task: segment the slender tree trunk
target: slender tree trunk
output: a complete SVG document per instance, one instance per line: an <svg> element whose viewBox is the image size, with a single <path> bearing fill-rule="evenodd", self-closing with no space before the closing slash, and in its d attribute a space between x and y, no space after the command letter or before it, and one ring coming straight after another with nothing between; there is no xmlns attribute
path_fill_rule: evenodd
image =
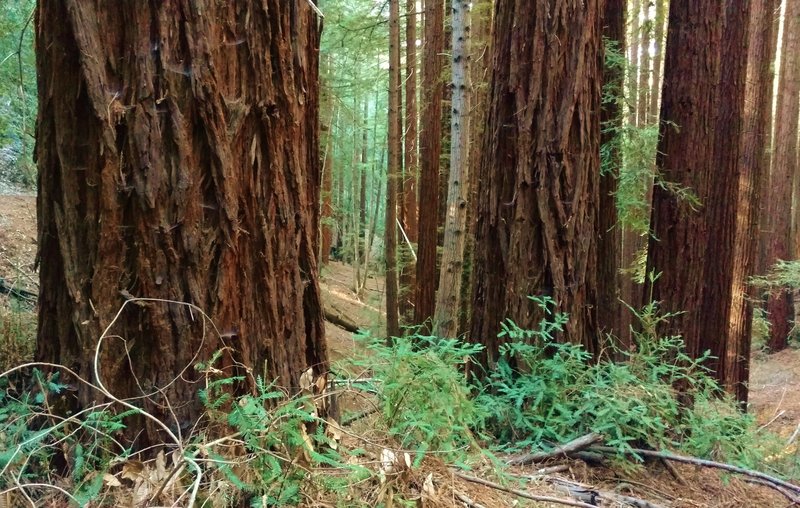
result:
<svg viewBox="0 0 800 508"><path fill-rule="evenodd" d="M323 160L322 206L321 215L321 250L320 254L321 264L325 265L329 263L330 253L332 245L332 227L331 223L334 219L333 215L332 196L332 191L334 160L333 125L338 114L338 110L331 115L326 151Z"/></svg>
<svg viewBox="0 0 800 508"><path fill-rule="evenodd" d="M353 112L353 122L352 127L353 131L353 151L351 173L351 201L352 205L351 214L353 259L352 263L353 271L353 291L358 295L361 267L361 210L359 198L361 193L359 189L363 172L361 164L361 159L362 149L359 142L363 128L360 124L358 99L354 97Z"/></svg>
<svg viewBox="0 0 800 508"><path fill-rule="evenodd" d="M442 261L436 303L436 316L435 323L437 336L451 338L457 335L459 322L458 317L464 255L464 244L467 232L467 210L469 195L469 158L470 110L470 8L468 0L452 0L452 57L451 142L447 208L445 224Z"/></svg>
<svg viewBox="0 0 800 508"><path fill-rule="evenodd" d="M36 8L36 45L39 82L37 135L40 298L37 360L69 366L86 379L94 381L94 350L106 326L113 337L99 344L98 378L116 398L137 400L144 410L166 422L191 425L204 413L197 394L207 373L194 370L195 364L223 351L217 367L227 376L242 375L244 380L230 389L244 393L255 390L257 373L296 393L303 371L326 372L327 356L317 274L320 168L318 145L318 21L309 5L278 0L206 3L201 16L193 5L168 2L111 4L70 0L41 0ZM165 441L161 429L146 419L129 431L135 448ZM98 392L76 381L75 394L80 405L87 408L102 398ZM223 334L209 333L209 324L194 310L165 300L192 303L207 314ZM115 314L131 295L163 301L138 302Z"/></svg>
<svg viewBox="0 0 800 508"><path fill-rule="evenodd" d="M583 344L592 355L598 353L597 296L597 251L599 184L600 105L602 73L602 44L600 0L569 0L558 3L500 0L496 1L491 99L479 180L472 332L470 336L486 345L489 366L495 361L502 338L497 338L501 321L507 318L524 328L536 328L545 314L529 296L550 296L556 303L555 310L570 315L564 334L557 338Z"/></svg>
<svg viewBox="0 0 800 508"><path fill-rule="evenodd" d="M654 51L652 59L653 75L649 96L648 123L655 123L659 121L659 110L663 64L663 58L664 36L666 17L667 5L668 0L655 0L654 41Z"/></svg>
<svg viewBox="0 0 800 508"><path fill-rule="evenodd" d="M418 144L417 77L417 27L416 0L406 0L406 31L405 114L406 124L404 134L405 139L402 217L401 224L412 245L416 245L418 236L417 183L419 159L418 154ZM406 251L400 279L401 293L400 308L405 323L413 322L416 266L413 255Z"/></svg>
<svg viewBox="0 0 800 508"><path fill-rule="evenodd" d="M651 62L650 51L652 33L655 22L649 18L649 8L650 0L641 0L641 14L643 22L640 27L641 46L641 51L639 69L637 113L637 122L639 126L644 126L648 124L647 111L650 104L650 78L651 74L650 67Z"/></svg>
<svg viewBox="0 0 800 508"><path fill-rule="evenodd" d="M768 266L772 266L777 260L789 260L792 254L791 221L792 193L793 183L797 167L797 144L800 91L800 12L800 2L788 1L786 5L779 78L775 130L775 147L770 178L770 187L769 212L771 236L768 257ZM787 347L792 326L791 322L793 311L789 293L781 291L773 294L768 298L767 307L768 316L772 324L768 346L773 351L780 351Z"/></svg>
<svg viewBox="0 0 800 508"><path fill-rule="evenodd" d="M640 70L640 52L641 32L640 17L641 5L644 0L632 0L631 6L632 8L628 14L630 20L629 55L630 69L628 79L628 90L627 99L629 111L628 116L628 125L637 126L638 99L639 95L638 82L638 74Z"/></svg>
<svg viewBox="0 0 800 508"><path fill-rule="evenodd" d="M712 350L712 357L706 363L723 386L732 387L738 380L725 378L727 355L731 341L730 330L733 297L732 292L734 280L744 282L749 275L744 273L740 265L735 264L735 239L737 227L737 217L743 210L739 208L740 166L741 143L744 124L747 71L748 35L751 5L750 0L726 3L725 22L721 48L721 67L720 80L717 90L717 116L715 132L715 148L707 203L705 205L708 224L709 245L706 254L706 263L701 320L700 351Z"/></svg>
<svg viewBox="0 0 800 508"><path fill-rule="evenodd" d="M400 333L398 311L399 313L397 266L397 214L398 182L401 178L402 164L401 123L400 111L401 107L400 56L399 0L389 0L390 11L389 90L388 136L389 164L387 172L387 203L385 229L386 286L387 324L386 329L388 337L398 337Z"/></svg>
<svg viewBox="0 0 800 508"><path fill-rule="evenodd" d="M732 313L730 335L724 374L726 390L734 394L745 408L748 397L749 362L753 311L753 303L756 298L755 292L748 287L747 279L754 273L758 242L758 220L764 176L769 168L769 135L772 116L773 85L774 81L773 63L774 53L773 17L776 0L753 0L750 21L750 44L748 50L748 75L745 106L745 126L742 133L740 164L738 218L733 272L740 275L734 278L732 290Z"/></svg>
<svg viewBox="0 0 800 508"><path fill-rule="evenodd" d="M598 324L603 333L611 333L618 338L622 347L627 348L630 342L630 314L620 302L620 292L625 276L620 273L619 262L621 255L622 237L618 222L617 206L616 202L617 182L622 164L619 138L623 120L623 113L619 99L604 103L601 112L601 144L610 148L610 156L600 178L599 214L598 265ZM623 55L625 50L625 17L627 0L605 0L603 15L603 34L606 40L616 43L617 48ZM621 97L624 89L624 67L606 62L603 73L604 93L616 97Z"/></svg>
<svg viewBox="0 0 800 508"><path fill-rule="evenodd" d="M439 163L441 151L441 123L443 88L441 77L444 46L444 0L425 0L425 15L424 19L425 33L422 88L424 100L422 104L420 143L421 172L419 181L420 191L419 237L417 267L417 282L415 298L415 323L422 324L433 318L435 307L437 244L438 238Z"/></svg>
<svg viewBox="0 0 800 508"><path fill-rule="evenodd" d="M471 317L471 303L476 215L478 179L482 142L487 114L489 67L491 60L491 39L493 0L478 0L473 2L470 33L471 43L470 81L472 86L471 99L472 108L470 125L469 200L467 207L467 221L468 231L465 244L465 267L463 271L461 295L459 333L469 332L469 324Z"/></svg>

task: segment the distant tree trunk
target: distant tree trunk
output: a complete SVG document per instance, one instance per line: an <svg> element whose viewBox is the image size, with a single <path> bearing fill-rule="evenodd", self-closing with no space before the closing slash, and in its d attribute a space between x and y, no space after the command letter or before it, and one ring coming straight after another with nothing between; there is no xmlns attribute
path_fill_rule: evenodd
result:
<svg viewBox="0 0 800 508"><path fill-rule="evenodd" d="M65 365L92 381L94 351L101 334L129 296L188 302L206 311L223 336L211 332L198 313L182 305L153 301L127 305L108 332L114 336L101 344L98 366L102 382L119 399L138 397L137 405L166 422L192 427L204 411L196 394L205 375L192 367L223 349L219 367L225 376L242 375L246 380L231 389L247 394L256 388L256 372L296 393L301 375L309 367L322 374L328 366L317 275L320 168L318 145L318 21L309 5L278 0L205 3L202 14L190 3L103 3L68 0L40 0L36 12L36 45L39 82L37 135L40 299L37 360ZM136 448L166 441L159 428L147 420L129 432ZM73 383L78 404L89 408L100 395L82 383Z"/></svg>
<svg viewBox="0 0 800 508"><path fill-rule="evenodd" d="M650 75L651 77L650 65L651 61L650 52L651 39L655 22L649 16L649 8L650 0L641 0L642 14L644 22L640 27L641 47L641 52L639 70L637 113L637 122L639 126L646 126L648 123L647 112L650 105Z"/></svg>
<svg viewBox="0 0 800 508"><path fill-rule="evenodd" d="M441 151L441 123L443 88L441 77L444 46L444 0L425 0L424 33L424 52L422 86L422 102L420 146L421 171L419 184L420 192L419 237L417 267L417 282L415 298L415 323L422 324L433 318L435 307L437 246L438 237L439 163Z"/></svg>
<svg viewBox="0 0 800 508"><path fill-rule="evenodd" d="M465 239L467 234L467 209L469 197L469 161L470 109L470 8L468 0L452 0L452 65L451 134L450 166L448 186L447 211L445 221L443 251L436 303L435 326L437 336L452 338L457 335L459 320L458 314L461 289Z"/></svg>
<svg viewBox="0 0 800 508"><path fill-rule="evenodd" d="M652 60L653 74L652 84L650 88L648 115L647 123L657 123L659 120L659 108L661 89L661 80L663 64L663 51L665 22L666 20L667 0L655 0L654 41L654 52Z"/></svg>
<svg viewBox="0 0 800 508"><path fill-rule="evenodd" d="M710 304L708 298L715 296L730 300L730 278L726 289L721 271L733 271L732 259L725 249L733 250L732 238L736 220L729 216L728 200L734 203L738 187L724 185L725 178L738 183L738 145L744 89L740 75L743 65L729 61L721 74L721 60L742 49L740 42L746 18L734 12L739 8L745 9L748 2L730 2L731 18L723 47L723 30L726 14L725 3L714 0L698 0L691 2L672 2L670 7L661 118L665 122L661 126L657 163L663 182L654 187L653 208L647 270L660 275L652 287L653 298L661 303L663 312L682 312L663 324L659 331L663 335L683 335L690 356L697 357L707 350L724 358L725 342L728 326L726 311ZM725 94L724 99L731 111L718 116L718 99ZM696 197L697 203L680 195L674 189L686 189ZM704 321L717 322L718 328L709 336ZM712 191L713 186L721 186L720 192ZM731 82L720 83L720 75ZM719 84L725 91L715 93ZM719 267L708 267L710 263L719 263ZM719 235L708 228L719 228ZM724 126L726 120L736 125ZM703 294L706 286L713 288ZM743 60L740 55L733 60Z"/></svg>
<svg viewBox="0 0 800 508"><path fill-rule="evenodd" d="M469 181L469 200L467 208L467 221L468 230L465 246L465 266L463 271L461 295L459 333L469 332L469 324L471 317L471 302L476 216L478 177L482 151L482 141L487 114L489 67L491 60L491 39L493 0L478 0L472 3L470 36L471 40L471 103Z"/></svg>
<svg viewBox="0 0 800 508"><path fill-rule="evenodd" d="M397 246L397 212L398 182L401 177L402 165L401 121L400 112L401 105L400 60L399 0L389 0L390 13L389 54L389 103L388 126L388 144L389 156L387 176L387 202L385 230L386 294L387 318L386 330L388 337L396 337L400 335L398 309Z"/></svg>
<svg viewBox="0 0 800 508"><path fill-rule="evenodd" d="M770 187L769 212L771 239L767 258L769 267L779 260L789 260L792 255L791 218L793 182L797 171L797 144L800 89L800 2L787 1L786 5L779 77L775 129L775 146L770 177ZM791 322L793 311L790 295L786 292L776 292L768 298L767 311L772 324L768 345L771 351L779 351L788 347L788 339L792 326Z"/></svg>
<svg viewBox="0 0 800 508"><path fill-rule="evenodd" d="M403 196L401 224L409 240L413 245L417 243L418 236L417 201L417 181L419 161L418 152L418 143L417 76L417 27L416 0L407 0L406 9L406 62L405 85L406 100L405 105L405 126ZM401 291L400 308L404 322L409 323L413 321L414 307L414 297L416 281L416 264L412 255L409 251L404 257L400 280Z"/></svg>
<svg viewBox="0 0 800 508"><path fill-rule="evenodd" d="M592 355L598 353L597 295L597 243L598 231L600 111L602 68L601 12L599 0L567 0L557 4L519 0L498 0L496 4L490 106L479 178L473 305L472 338L486 345L489 365L495 361L501 339L497 337L501 320L508 318L525 328L535 328L545 315L529 296L549 296L557 302L556 311L570 314L564 335L557 338L583 344Z"/></svg>
<svg viewBox="0 0 800 508"><path fill-rule="evenodd" d="M710 187L706 205L705 203L709 243L705 260L706 264L704 285L700 335L700 352L711 350L713 356L706 363L723 386L733 387L740 380L725 378L727 355L731 341L730 332L734 280L743 282L751 275L743 272L743 267L735 263L735 240L737 228L737 216L743 212L739 198L741 141L744 124L747 71L748 35L751 5L751 0L726 3L725 21L721 49L721 69L717 95L714 159L710 171Z"/></svg>
<svg viewBox="0 0 800 508"><path fill-rule="evenodd" d="M362 149L359 142L361 137L359 131L363 129L358 115L359 107L358 99L354 97L353 111L352 138L353 148L351 171L351 201L352 207L350 216L352 229L352 242L353 256L352 260L353 274L353 290L357 295L359 288L359 284L361 272L361 214L359 197L360 193L361 176L364 172L361 163Z"/></svg>
<svg viewBox="0 0 800 508"><path fill-rule="evenodd" d="M641 32L640 17L641 5L645 0L632 0L631 6L632 8L628 14L630 20L629 57L630 67L628 79L628 88L627 101L629 110L628 117L628 125L637 126L638 99L639 95L638 84L638 74L640 70L640 54Z"/></svg>
<svg viewBox="0 0 800 508"><path fill-rule="evenodd" d="M724 375L726 390L735 395L742 405L746 407L748 396L749 365L753 309L756 294L748 285L747 279L755 273L755 265L758 243L758 233L760 201L764 176L769 168L769 136L772 117L773 88L774 78L773 66L774 50L773 18L776 0L752 0L750 23L750 44L748 50L748 74L745 106L745 124L742 134L740 163L738 219L734 257L735 263L733 273L742 275L734 278L732 290L732 319Z"/></svg>
<svg viewBox="0 0 800 508"><path fill-rule="evenodd" d="M620 273L619 262L621 255L622 237L619 225L616 200L617 182L622 164L619 138L623 120L622 103L618 100L604 103L601 112L601 123L602 129L601 144L610 148L609 164L600 175L598 261L598 324L601 332L614 334L619 340L622 347L626 349L630 342L630 314L619 301L621 296L620 290L624 279L629 277ZM617 50L624 55L625 47L625 20L627 0L605 0L603 15L603 34L606 40L616 43ZM605 93L618 97L622 96L624 89L624 66L606 62L603 74Z"/></svg>
<svg viewBox="0 0 800 508"><path fill-rule="evenodd" d="M333 124L338 112L331 115L327 145L323 159L323 168L321 224L321 250L320 254L321 264L328 264L332 245L332 230L331 221L333 221L332 190L334 159Z"/></svg>

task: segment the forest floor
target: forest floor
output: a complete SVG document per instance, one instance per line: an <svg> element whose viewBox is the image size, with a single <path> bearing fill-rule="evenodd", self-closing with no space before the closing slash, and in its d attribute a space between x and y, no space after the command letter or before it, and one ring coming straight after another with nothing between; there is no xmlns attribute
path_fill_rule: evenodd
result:
<svg viewBox="0 0 800 508"><path fill-rule="evenodd" d="M607 491L650 500L653 506L692 507L750 507L787 506L786 499L772 490L746 482L736 477L723 476L713 470L678 464L671 472L660 463L654 463L645 468L623 471L619 468L589 467L581 461L560 461L568 468L558 473L561 477ZM788 439L797 429L800 422L800 350L791 349L771 356L756 351L751 367L750 400L752 410L760 424ZM36 204L34 195L0 195L0 276L8 286L37 292L37 278L33 267L36 251ZM325 309L378 336L382 333L383 278L371 274L361 295L356 295L353 289L354 272L348 264L333 262L322 269L320 285ZM473 500L472 506L513 506L514 497L491 488L466 482L454 476L446 465L432 460L425 463L411 481L421 490L425 478L430 474L439 488L439 501L417 506L465 506L464 502L454 503L455 492ZM348 331L326 321L329 350L332 361L345 359L357 353L359 345ZM563 493L552 484L540 482L528 485L528 492L563 497ZM515 473L529 475L535 473L537 465L516 469ZM353 429L369 433L369 419L365 419ZM544 502L533 506L559 506ZM0 306L7 300L0 295Z"/></svg>

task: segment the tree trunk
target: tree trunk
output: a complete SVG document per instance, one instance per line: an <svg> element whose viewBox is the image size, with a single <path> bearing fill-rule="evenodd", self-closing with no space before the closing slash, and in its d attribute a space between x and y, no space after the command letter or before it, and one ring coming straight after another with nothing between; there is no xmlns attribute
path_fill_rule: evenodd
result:
<svg viewBox="0 0 800 508"><path fill-rule="evenodd" d="M775 128L775 145L770 180L769 213L771 237L767 259L770 267L778 260L790 260L792 253L791 218L793 181L797 170L797 145L800 90L800 11L800 2L788 1L786 5L779 78ZM793 312L790 295L786 292L775 292L768 298L767 309L769 319L772 324L768 345L771 351L779 351L788 347L788 339L792 326L791 320Z"/></svg>
<svg viewBox="0 0 800 508"><path fill-rule="evenodd" d="M717 357L724 358L730 303L730 277L722 272L733 272L732 258L727 250L732 251L736 215L731 216L729 205L735 206L738 187L738 143L741 127L744 67L741 56L727 58L732 54L746 50L742 43L747 17L738 9L748 9L748 2L730 3L730 22L723 40L723 28L726 16L725 3L714 0L699 0L695 2L671 2L661 112L662 123L657 160L662 181L654 187L653 208L647 272L661 274L652 286L653 299L661 302L663 312L681 312L661 325L661 335L683 335L689 355L698 357L708 350ZM714 297L725 301L719 306L710 302ZM708 321L716 324L712 333L710 326L703 326ZM710 367L715 370L717 361L711 360ZM681 189L692 194L694 199L687 197Z"/></svg>
<svg viewBox="0 0 800 508"><path fill-rule="evenodd" d="M93 353L104 329L115 336L101 342L97 375L117 398L137 397L144 410L164 420L191 427L204 411L196 395L205 375L192 367L224 349L218 368L246 379L232 389L245 393L255 389L257 373L294 392L299 390L300 375L310 367L321 374L328 366L317 274L320 168L318 148L318 21L309 5L278 0L205 3L201 12L194 2L119 3L111 4L70 0L41 0L36 10L37 64L39 83L37 136L40 297L37 360L68 365L87 380L93 380ZM136 448L166 439L148 419L130 432ZM83 383L75 383L77 403L87 408L101 396ZM191 303L206 312L222 335L214 333L195 310L166 300ZM114 316L130 295L161 300L127 304L114 322Z"/></svg>
<svg viewBox="0 0 800 508"><path fill-rule="evenodd" d="M399 0L389 0L390 13L389 56L389 103L388 126L388 143L389 157L387 175L387 203L385 227L386 297L387 316L386 327L387 336L391 338L400 336L398 309L397 245L397 212L398 182L401 177L402 165L401 121L400 112L401 105L400 60Z"/></svg>
<svg viewBox="0 0 800 508"><path fill-rule="evenodd" d="M452 62L451 135L450 168L448 180L448 193L442 259L436 303L436 314L435 324L437 336L451 338L457 335L459 322L458 317L462 278L467 221L467 210L469 195L469 163L470 105L470 7L467 0L452 0Z"/></svg>
<svg viewBox="0 0 800 508"><path fill-rule="evenodd" d="M654 42L654 51L652 59L653 75L652 84L650 88L648 115L647 123L657 123L659 120L659 109L661 89L661 80L663 65L663 51L665 22L666 20L667 0L655 0Z"/></svg>
<svg viewBox="0 0 800 508"><path fill-rule="evenodd" d="M536 328L544 314L530 296L548 296L556 301L556 311L570 314L565 333L557 338L583 344L592 355L598 353L597 296L597 244L598 230L600 111L602 60L600 0L572 0L560 2L557 8L549 3L518 0L497 0L496 11L490 104L479 178L472 337L486 345L489 365L496 359L500 340L497 336L501 321L507 318L524 328Z"/></svg>
<svg viewBox="0 0 800 508"><path fill-rule="evenodd" d="M644 22L641 26L640 30L641 44L641 53L639 63L639 71L637 113L637 121L639 126L646 126L648 123L647 113L650 103L650 65L651 61L650 54L650 49L652 33L654 26L654 21L650 19L649 12L649 8L650 0L641 0L641 15Z"/></svg>
<svg viewBox="0 0 800 508"><path fill-rule="evenodd" d="M334 162L333 124L336 116L338 115L338 111L331 115L327 145L323 159L322 198L321 223L321 250L320 254L321 264L325 265L329 263L331 249L332 247L332 227L331 223L334 219L333 215L332 196L332 189Z"/></svg>
<svg viewBox="0 0 800 508"><path fill-rule="evenodd" d="M708 224L709 245L706 254L706 265L702 307L703 311L699 351L712 351L712 357L706 363L723 386L733 386L738 380L725 379L727 354L731 340L729 335L732 311L734 281L743 283L751 274L744 273L741 265L737 265L734 259L737 216L744 211L739 207L740 167L741 142L744 124L747 71L748 34L751 4L750 0L726 3L725 21L721 49L721 71L717 95L714 159L710 171L710 187L705 207Z"/></svg>
<svg viewBox="0 0 800 508"><path fill-rule="evenodd" d="M425 0L424 33L424 51L422 86L422 94L425 99L422 103L420 145L421 172L419 181L420 193L419 235L414 319L417 324L424 324L433 317L435 308L437 245L438 237L439 161L441 153L441 123L443 88L441 77L444 46L444 0Z"/></svg>
<svg viewBox="0 0 800 508"><path fill-rule="evenodd" d="M627 348L630 342L630 314L620 302L623 279L629 277L620 273L619 262L621 255L622 237L619 225L616 200L617 182L622 164L620 148L620 140L623 117L620 99L604 103L601 112L601 123L602 129L601 144L610 148L607 164L600 176L598 253L598 326L603 333L610 333L617 337L621 347ZM603 15L603 35L606 40L616 43L617 50L624 55L625 47L625 32L626 0L605 0ZM624 66L611 64L606 60L603 75L604 93L616 97L622 97L624 84Z"/></svg>
<svg viewBox="0 0 800 508"><path fill-rule="evenodd" d="M640 17L641 5L644 0L632 0L631 7L629 14L631 31L630 29L629 59L630 67L628 79L628 124L632 126L637 126L638 98L639 94L638 85L638 76L640 60L640 52L641 32Z"/></svg>
<svg viewBox="0 0 800 508"><path fill-rule="evenodd" d="M480 161L482 152L482 140L487 114L487 105L489 82L489 65L491 61L491 40L493 0L478 0L472 3L470 36L471 40L470 82L472 86L471 95L470 147L469 176L469 199L467 209L467 223L468 231L465 244L465 265L463 271L459 317L459 333L468 333L471 316L471 298L473 278L474 242L475 234L478 178Z"/></svg>
<svg viewBox="0 0 800 508"><path fill-rule="evenodd" d="M417 203L417 181L419 160L418 153L418 143L417 78L417 51L416 47L417 35L417 25L416 0L407 0L406 7L406 62L405 85L406 100L405 105L405 132L404 165L402 217L401 224L409 240L413 245L417 243L418 234ZM406 252L400 278L401 293L400 308L404 322L409 323L413 322L414 306L414 296L416 281L416 265L412 253Z"/></svg>
<svg viewBox="0 0 800 508"><path fill-rule="evenodd" d="M742 274L733 279L732 296L732 314L729 343L725 365L724 377L726 390L735 395L742 405L746 407L748 396L749 365L753 309L756 293L749 287L747 279L754 274L757 250L760 201L764 176L769 168L769 137L772 115L774 74L773 69L774 48L773 17L775 10L775 0L752 0L750 23L750 44L748 50L748 74L745 105L745 124L742 134L740 163L738 220L735 241L734 274Z"/></svg>

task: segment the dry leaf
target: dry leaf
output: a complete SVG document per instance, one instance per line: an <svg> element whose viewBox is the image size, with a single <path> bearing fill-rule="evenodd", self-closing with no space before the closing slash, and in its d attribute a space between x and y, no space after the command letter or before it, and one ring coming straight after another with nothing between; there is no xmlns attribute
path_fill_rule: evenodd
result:
<svg viewBox="0 0 800 508"><path fill-rule="evenodd" d="M436 490L433 481L433 473L429 473L426 478L423 484L422 490L423 496L431 499L432 500L436 498Z"/></svg>
<svg viewBox="0 0 800 508"><path fill-rule="evenodd" d="M307 393L311 393L311 388L313 385L313 368L309 368L300 376L300 387L302 391Z"/></svg>
<svg viewBox="0 0 800 508"><path fill-rule="evenodd" d="M107 473L103 475L103 481L107 486L112 487L120 487L123 485L122 484L114 475Z"/></svg>

